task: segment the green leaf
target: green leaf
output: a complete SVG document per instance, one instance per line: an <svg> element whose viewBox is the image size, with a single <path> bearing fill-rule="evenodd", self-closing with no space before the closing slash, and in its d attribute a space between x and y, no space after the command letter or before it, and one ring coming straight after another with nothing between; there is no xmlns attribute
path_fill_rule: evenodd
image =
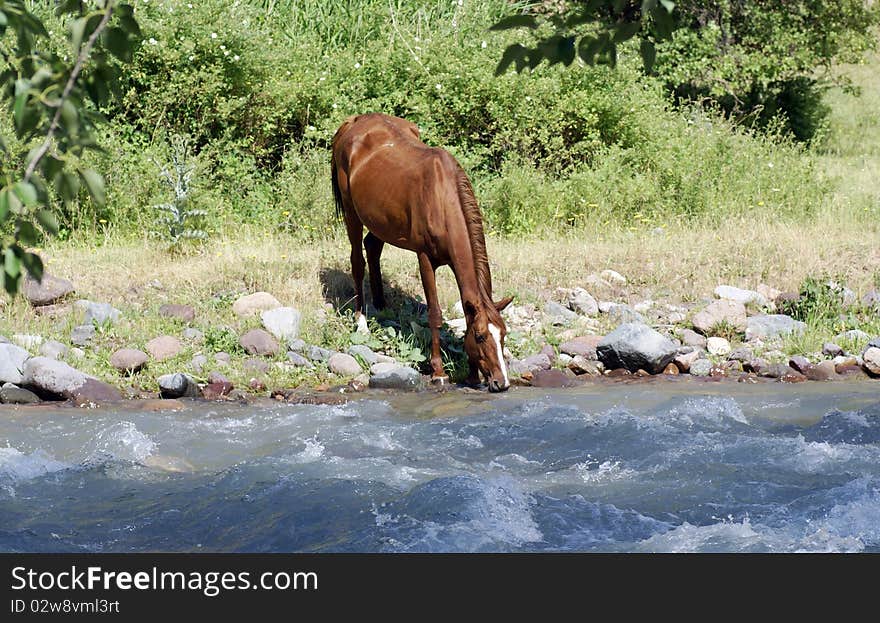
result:
<svg viewBox="0 0 880 623"><path fill-rule="evenodd" d="M9 188L3 188L0 192L0 225L4 222L8 216L10 210L9 199Z"/></svg>
<svg viewBox="0 0 880 623"><path fill-rule="evenodd" d="M617 25L614 31L613 41L616 43L620 43L631 39L641 28L641 21L634 21L632 22L625 22Z"/></svg>
<svg viewBox="0 0 880 623"><path fill-rule="evenodd" d="M84 35L85 29L88 19L87 17L82 17L72 21L70 28L70 34L71 46L74 54L78 54Z"/></svg>
<svg viewBox="0 0 880 623"><path fill-rule="evenodd" d="M33 185L29 182L19 181L13 187L13 191L25 206L29 207L33 205L37 202L37 192Z"/></svg>
<svg viewBox="0 0 880 623"><path fill-rule="evenodd" d="M127 62L131 60L132 56L133 47L129 41L127 33L120 27L111 27L104 33L105 44L108 50L117 58L122 61Z"/></svg>
<svg viewBox="0 0 880 623"><path fill-rule="evenodd" d="M641 7L642 14L648 14L656 8L658 0L643 0Z"/></svg>
<svg viewBox="0 0 880 623"><path fill-rule="evenodd" d="M61 172L55 179L56 190L66 203L71 203L77 199L80 187L80 182L78 177L74 174L70 172Z"/></svg>
<svg viewBox="0 0 880 623"><path fill-rule="evenodd" d="M523 27L531 28L532 29L537 28L537 22L533 15L512 15L502 19L495 24L491 26L489 30L493 31L497 31Z"/></svg>
<svg viewBox="0 0 880 623"><path fill-rule="evenodd" d="M85 184L92 199L96 204L100 206L104 205L106 197L103 177L95 171L90 169L85 169L80 172L80 176Z"/></svg>
<svg viewBox="0 0 880 623"><path fill-rule="evenodd" d="M32 278L38 281L42 281L44 270L44 266L41 257L34 253L26 252L21 259L23 265Z"/></svg>
<svg viewBox="0 0 880 623"><path fill-rule="evenodd" d="M656 47L649 39L642 39L640 43L640 52L643 62L645 73L650 74L656 58Z"/></svg>
<svg viewBox="0 0 880 623"><path fill-rule="evenodd" d="M58 224L56 219L52 212L46 209L44 209L37 211L36 218L45 230L53 234L58 233Z"/></svg>
<svg viewBox="0 0 880 623"><path fill-rule="evenodd" d="M16 278L20 275L21 265L20 259L16 253L17 249L20 253L20 249L17 245L13 245L4 250L4 272L12 278Z"/></svg>
<svg viewBox="0 0 880 623"><path fill-rule="evenodd" d="M609 44L607 32L598 37L588 36L583 37L580 42L578 48L578 53L583 61L590 65L594 65L597 61L597 57L605 48Z"/></svg>
<svg viewBox="0 0 880 623"><path fill-rule="evenodd" d="M39 239L39 235L33 224L29 221L19 219L16 224L17 228L17 239L27 245L31 246L37 244Z"/></svg>
<svg viewBox="0 0 880 623"><path fill-rule="evenodd" d="M70 134L77 134L79 127L79 113L76 107L69 99L65 99L62 103L60 113L63 124Z"/></svg>
<svg viewBox="0 0 880 623"><path fill-rule="evenodd" d="M666 9L668 13L672 13L676 4L673 1L669 0L660 0L660 2Z"/></svg>

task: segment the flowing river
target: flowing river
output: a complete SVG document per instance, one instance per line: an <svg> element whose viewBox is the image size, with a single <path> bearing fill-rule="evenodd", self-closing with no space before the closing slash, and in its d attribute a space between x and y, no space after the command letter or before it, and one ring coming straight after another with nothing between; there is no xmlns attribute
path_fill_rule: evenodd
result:
<svg viewBox="0 0 880 623"><path fill-rule="evenodd" d="M342 405L192 403L178 411L146 411L130 405L88 410L58 407L0 408L0 552L257 551L438 552L509 551L711 552L880 551L880 398L874 382L755 384L665 381L597 384L566 390L515 388L503 395L454 391L403 395L363 394Z"/></svg>

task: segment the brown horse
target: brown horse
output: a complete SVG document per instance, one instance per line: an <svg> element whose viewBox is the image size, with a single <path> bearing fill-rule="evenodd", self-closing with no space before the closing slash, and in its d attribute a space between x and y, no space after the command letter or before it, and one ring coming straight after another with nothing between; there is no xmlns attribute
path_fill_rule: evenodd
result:
<svg viewBox="0 0 880 623"><path fill-rule="evenodd" d="M468 383L479 384L479 372L484 375L490 391L505 391L510 385L503 351L506 328L500 313L510 302L510 297L496 303L492 299L492 286L481 216L470 181L457 161L445 150L427 147L420 139L418 128L405 119L373 113L349 117L343 122L333 138L331 167L333 188L337 210L344 218L351 247L351 262L356 294L356 314L364 310L363 282L365 263L361 248L362 243L366 249L373 303L378 310L385 307L379 260L385 243L416 252L427 302L432 339L431 360L434 381L443 383L447 380L441 360L439 333L442 317L435 284L435 271L440 266L449 265L455 275L467 323L464 344L470 366ZM370 231L362 242L364 225Z"/></svg>

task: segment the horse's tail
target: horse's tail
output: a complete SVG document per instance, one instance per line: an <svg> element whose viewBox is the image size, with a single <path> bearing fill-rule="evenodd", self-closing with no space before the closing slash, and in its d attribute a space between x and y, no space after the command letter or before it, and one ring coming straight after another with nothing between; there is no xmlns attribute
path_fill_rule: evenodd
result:
<svg viewBox="0 0 880 623"><path fill-rule="evenodd" d="M335 205L335 210L337 218L342 216L344 208L341 191L339 187L338 178L338 168L337 153L339 146L338 144L343 134L357 118L357 116L351 116L344 120L336 132L332 140L331 171L331 176Z"/></svg>

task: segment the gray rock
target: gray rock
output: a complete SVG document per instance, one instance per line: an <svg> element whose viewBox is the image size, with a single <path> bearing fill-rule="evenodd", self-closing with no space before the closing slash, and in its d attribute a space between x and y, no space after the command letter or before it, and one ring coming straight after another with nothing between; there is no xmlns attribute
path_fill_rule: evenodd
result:
<svg viewBox="0 0 880 623"><path fill-rule="evenodd" d="M712 368L712 362L707 359L697 359L690 364L689 371L691 375L703 377L704 376L709 376Z"/></svg>
<svg viewBox="0 0 880 623"><path fill-rule="evenodd" d="M659 374L672 361L676 354L676 344L658 332L643 324L637 323L624 323L604 337L597 347L597 354L606 369L624 368L634 372L639 369L643 369L652 374Z"/></svg>
<svg viewBox="0 0 880 623"><path fill-rule="evenodd" d="M407 366L403 366L389 363L378 363L371 366L369 386L373 388L404 390L412 390L419 389L422 384L422 378L418 371Z"/></svg>
<svg viewBox="0 0 880 623"><path fill-rule="evenodd" d="M841 341L856 342L862 342L870 340L870 335L858 329L844 331L833 338L837 342Z"/></svg>
<svg viewBox="0 0 880 623"><path fill-rule="evenodd" d="M328 361L335 351L328 350L318 346L312 345L307 348L307 357L314 362L324 362Z"/></svg>
<svg viewBox="0 0 880 623"><path fill-rule="evenodd" d="M539 369L550 369L552 364L548 356L544 353L540 353L532 355L526 357L519 362L526 370L533 371Z"/></svg>
<svg viewBox="0 0 880 623"><path fill-rule="evenodd" d="M604 336L580 336L564 342L560 344L559 348L560 352L572 356L580 356L593 360L597 360L596 348Z"/></svg>
<svg viewBox="0 0 880 623"><path fill-rule="evenodd" d="M604 366L600 362L586 358L577 354L567 365L568 369L572 370L577 375L601 376L604 370Z"/></svg>
<svg viewBox="0 0 880 623"><path fill-rule="evenodd" d="M746 331L747 325L746 311L742 302L726 299L720 299L711 303L693 316L692 323L696 330L706 335L711 335L718 325L726 324L738 332Z"/></svg>
<svg viewBox="0 0 880 623"><path fill-rule="evenodd" d="M73 347L69 349L68 353L71 358L78 359L82 359L85 354L81 348Z"/></svg>
<svg viewBox="0 0 880 623"><path fill-rule="evenodd" d="M770 338L789 334L802 332L806 327L805 323L800 321L795 320L789 316L782 314L772 314L768 315L757 315L748 318L745 338L748 341Z"/></svg>
<svg viewBox="0 0 880 623"><path fill-rule="evenodd" d="M866 348L862 356L863 366L870 374L876 376L880 375L880 348L873 346Z"/></svg>
<svg viewBox="0 0 880 623"><path fill-rule="evenodd" d="M213 371L208 374L207 379L208 383L231 383L231 381L221 373Z"/></svg>
<svg viewBox="0 0 880 623"><path fill-rule="evenodd" d="M81 300L75 305L85 310L84 320L84 324L94 324L98 325L111 324L118 322L121 317L121 311L106 303L98 303L86 300Z"/></svg>
<svg viewBox="0 0 880 623"><path fill-rule="evenodd" d="M35 388L39 391L67 398L71 397L87 380L86 375L63 362L43 356L29 358L25 363L22 373L22 385Z"/></svg>
<svg viewBox="0 0 880 623"><path fill-rule="evenodd" d="M844 349L835 343L831 342L824 342L822 349L822 354L829 357L835 357L844 354Z"/></svg>
<svg viewBox="0 0 880 623"><path fill-rule="evenodd" d="M231 357L228 353L221 351L214 353L214 359L218 362L222 362L226 364L229 364L231 360Z"/></svg>
<svg viewBox="0 0 880 623"><path fill-rule="evenodd" d="M304 340L297 338L288 341L288 350L301 354L307 352L308 344Z"/></svg>
<svg viewBox="0 0 880 623"><path fill-rule="evenodd" d="M288 359L293 365L301 367L305 367L309 369L314 368L314 365L307 359L300 354L294 351L290 351L286 354Z"/></svg>
<svg viewBox="0 0 880 623"><path fill-rule="evenodd" d="M880 293L877 289L871 288L861 299L861 304L865 307L870 307L876 309L874 310L880 309Z"/></svg>
<svg viewBox="0 0 880 623"><path fill-rule="evenodd" d="M691 366L695 361L699 360L703 357L704 353L702 350L695 349L686 353L678 352L674 358L673 362L679 370L683 373L689 372Z"/></svg>
<svg viewBox="0 0 880 623"><path fill-rule="evenodd" d="M0 335L0 344L6 343L10 343L10 340L4 336L2 335Z"/></svg>
<svg viewBox="0 0 880 623"><path fill-rule="evenodd" d="M0 403L9 404L32 404L40 402L40 398L32 392L26 389L18 387L11 383L5 383L0 389Z"/></svg>
<svg viewBox="0 0 880 623"><path fill-rule="evenodd" d="M200 373L208 363L208 357L202 354L198 354L193 357L190 363L191 366L195 371Z"/></svg>
<svg viewBox="0 0 880 623"><path fill-rule="evenodd" d="M750 303L754 303L760 306L765 307L769 305L769 301L762 295L756 291L743 289L726 285L720 285L715 288L714 295L720 299L726 299L738 302L743 305Z"/></svg>
<svg viewBox="0 0 880 623"><path fill-rule="evenodd" d="M379 355L366 346L362 344L352 345L348 350L348 354L354 356L359 356L370 366L379 362Z"/></svg>
<svg viewBox="0 0 880 623"><path fill-rule="evenodd" d="M467 320L464 318L455 318L451 319L445 320L445 324L449 327L450 330L456 337L461 338L465 335L467 326Z"/></svg>
<svg viewBox="0 0 880 623"><path fill-rule="evenodd" d="M240 317L245 317L254 316L263 311L276 308L281 307L280 302L273 296L265 292L257 292L252 294L243 296L236 300L232 307L234 313Z"/></svg>
<svg viewBox="0 0 880 623"><path fill-rule="evenodd" d="M263 356L275 356L279 351L279 346L278 342L272 335L261 329L252 329L243 335L239 341L243 349L249 354Z"/></svg>
<svg viewBox="0 0 880 623"><path fill-rule="evenodd" d="M94 325L88 324L84 324L76 327L72 330L70 340L73 345L82 347L87 346L95 335L96 329Z"/></svg>
<svg viewBox="0 0 880 623"><path fill-rule="evenodd" d="M732 351L728 354L727 359L733 361L738 361L741 363L745 363L754 359L754 353L752 349L746 346L742 346Z"/></svg>
<svg viewBox="0 0 880 623"><path fill-rule="evenodd" d="M182 335L183 338L191 341L199 343L203 341L204 337L204 333L198 329L194 328L187 328L183 330Z"/></svg>
<svg viewBox="0 0 880 623"><path fill-rule="evenodd" d="M711 337L708 338L706 347L708 352L713 355L723 356L729 354L731 350L730 342L726 339L721 337Z"/></svg>
<svg viewBox="0 0 880 623"><path fill-rule="evenodd" d="M140 350L126 348L115 351L111 356L110 363L117 371L128 374L136 373L145 367L149 358L147 354Z"/></svg>
<svg viewBox="0 0 880 623"><path fill-rule="evenodd" d="M269 370L269 364L265 361L260 359L250 358L243 362L242 367L247 372L255 374L266 374Z"/></svg>
<svg viewBox="0 0 880 623"><path fill-rule="evenodd" d="M28 351L16 345L8 343L0 343L0 384L5 383L9 383L18 384L22 382L22 373L25 363L31 355Z"/></svg>
<svg viewBox="0 0 880 623"><path fill-rule="evenodd" d="M150 356L157 361L161 361L175 357L182 351L182 345L178 339L172 336L164 335L152 339L146 343L145 347Z"/></svg>
<svg viewBox="0 0 880 623"><path fill-rule="evenodd" d="M192 378L185 374L181 373L174 373L160 376L157 380L159 387L161 398L199 397L200 393L197 383Z"/></svg>
<svg viewBox="0 0 880 623"><path fill-rule="evenodd" d="M565 325L573 321L578 318L578 314L563 306L553 301L550 301L545 304L543 310L549 322L555 325Z"/></svg>
<svg viewBox="0 0 880 623"><path fill-rule="evenodd" d="M626 285L627 281L626 278L619 273L610 269L606 269L601 271L599 276L606 282L613 285L620 286Z"/></svg>
<svg viewBox="0 0 880 623"><path fill-rule="evenodd" d="M690 329L683 329L680 333L680 338L683 344L694 347L701 348L705 348L707 343L706 337Z"/></svg>
<svg viewBox="0 0 880 623"><path fill-rule="evenodd" d="M613 324L618 325L630 323L635 323L644 324L645 320L642 315L625 304L612 303L607 309L607 314L609 319Z"/></svg>
<svg viewBox="0 0 880 623"><path fill-rule="evenodd" d="M26 349L34 349L40 346L44 341L42 337L38 335L22 334L13 334L12 338L12 342Z"/></svg>
<svg viewBox="0 0 880 623"><path fill-rule="evenodd" d="M328 367L331 372L344 376L354 376L362 372L360 365L354 357L346 353L335 353L328 359Z"/></svg>
<svg viewBox="0 0 880 623"><path fill-rule="evenodd" d="M74 285L70 281L56 277L44 272L41 282L37 282L29 277L24 278L23 293L30 304L35 307L49 305L54 303L69 295L75 291Z"/></svg>
<svg viewBox="0 0 880 623"><path fill-rule="evenodd" d="M802 355L795 355L791 357L790 356L788 365L793 369L802 374L806 374L806 370L810 369L813 365L807 358Z"/></svg>
<svg viewBox="0 0 880 623"><path fill-rule="evenodd" d="M41 355L57 359L63 358L67 353L69 349L65 344L54 340L49 340L40 345L39 351Z"/></svg>
<svg viewBox="0 0 880 623"><path fill-rule="evenodd" d="M187 323L192 322L195 318L195 311L193 307L189 305L179 304L163 304L158 311L160 316L175 319Z"/></svg>
<svg viewBox="0 0 880 623"><path fill-rule="evenodd" d="M113 386L93 378L88 377L82 385L76 388L66 397L79 406L93 405L123 400L120 392Z"/></svg>
<svg viewBox="0 0 880 623"><path fill-rule="evenodd" d="M593 316L597 315L599 311L597 302L593 296L583 288L575 287L568 296L568 308L581 315Z"/></svg>
<svg viewBox="0 0 880 623"><path fill-rule="evenodd" d="M262 311L260 315L264 328L276 338L283 341L289 341L297 338L299 332L301 320L301 314L299 310L291 307L278 307L271 309Z"/></svg>
<svg viewBox="0 0 880 623"><path fill-rule="evenodd" d="M870 347L880 348L880 337L877 337L870 339L865 346L863 350L863 351Z"/></svg>

